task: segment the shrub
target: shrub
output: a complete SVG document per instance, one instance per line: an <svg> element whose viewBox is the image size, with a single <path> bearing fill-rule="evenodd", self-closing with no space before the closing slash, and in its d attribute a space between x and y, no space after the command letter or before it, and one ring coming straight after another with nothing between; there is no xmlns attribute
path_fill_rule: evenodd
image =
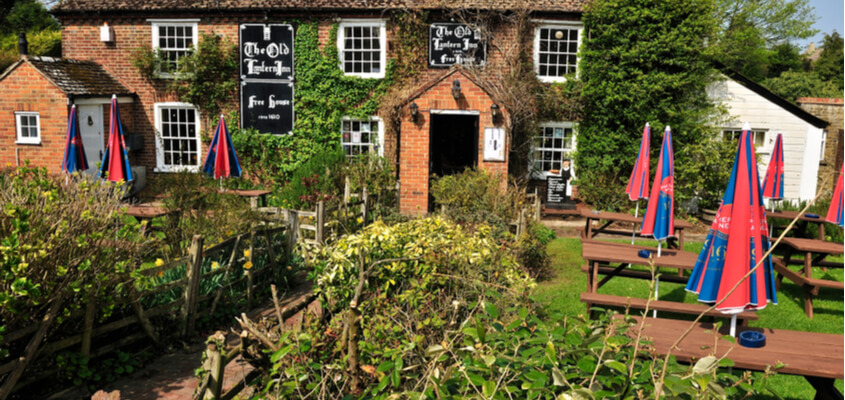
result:
<svg viewBox="0 0 845 400"><path fill-rule="evenodd" d="M535 221L529 222L527 231L516 240L515 251L520 265L524 267L531 277L537 280L543 280L551 277L553 273L551 266L551 261L546 250L546 245L556 237L554 231Z"/></svg>
<svg viewBox="0 0 845 400"><path fill-rule="evenodd" d="M313 208L318 201L328 201L342 195L344 184L344 176L343 165L347 159L341 147L327 146L313 156L295 171L290 182L276 193L275 205L287 208L299 209L304 208Z"/></svg>
<svg viewBox="0 0 845 400"><path fill-rule="evenodd" d="M487 224L500 231L507 231L509 223L517 218L519 211L526 201L524 191L512 186L505 188L502 184L502 177L477 169L468 169L461 173L435 178L431 185L430 192L434 198L436 205L443 207L444 215L461 224Z"/></svg>
<svg viewBox="0 0 845 400"><path fill-rule="evenodd" d="M381 218L387 220L398 220L398 199L396 187L396 177L395 170L389 161L379 156L368 153L354 157L346 163L345 172L349 179L352 193L359 193L366 185L370 198L374 199L371 214L374 218Z"/></svg>

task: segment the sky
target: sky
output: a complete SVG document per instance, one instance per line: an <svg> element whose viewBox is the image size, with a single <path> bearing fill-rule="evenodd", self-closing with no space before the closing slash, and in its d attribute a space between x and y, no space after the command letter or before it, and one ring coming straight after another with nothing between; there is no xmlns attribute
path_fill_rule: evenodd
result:
<svg viewBox="0 0 845 400"><path fill-rule="evenodd" d="M845 32L845 1L841 0L809 0L809 4L815 8L815 14L818 18L814 26L820 32L811 38L795 41L803 50L811 42L815 42L818 47L822 44L825 34L829 34L835 29L842 37Z"/></svg>

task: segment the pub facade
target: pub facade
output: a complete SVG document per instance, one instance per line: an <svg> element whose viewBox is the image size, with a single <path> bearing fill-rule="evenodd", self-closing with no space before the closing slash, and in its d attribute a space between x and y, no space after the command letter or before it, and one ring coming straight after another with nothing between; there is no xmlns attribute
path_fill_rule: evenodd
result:
<svg viewBox="0 0 845 400"><path fill-rule="evenodd" d="M473 166L505 176L518 169L543 178L574 150L575 120L537 121L536 130L520 143L514 143L513 121L519 119L508 106L504 79L514 66L514 52L522 52L540 86L571 79L577 73L578 49L584 32L580 20L585 0L549 0L530 2L484 0L431 2L390 0L368 1L331 0L258 3L241 0L195 2L184 0L66 0L51 10L62 24L63 59L95 63L125 89L122 96L129 99L120 115L133 114L128 130L140 139L130 156L131 164L146 167L148 174L199 169L206 153L200 132L214 129L202 122L213 120L193 104L182 102L168 87L168 68L159 70L155 80L143 75L131 60L137 48L152 48L168 66L193 49L203 35L219 35L238 44L240 65L237 97L230 100L242 121L228 121L272 135L304 136L309 104L297 101L297 91L309 90L302 77L311 71L296 70L296 58L310 56L295 46L297 31L304 24L316 25L319 46L323 53L337 53L336 69L351 79L392 82L382 100L396 111L386 115L384 106L367 116L346 115L320 123L335 125L326 127L351 158L363 152L377 152L396 165L400 189L400 211L405 214L425 214L431 206L428 192L430 176L454 173ZM407 59L407 29L423 29L424 47L415 49L424 65L414 65L412 78L397 79L391 68ZM423 18L423 25L405 26L399 16L413 12ZM107 116L108 105L91 95L85 100ZM41 109L42 120L51 118L52 109ZM526 24L515 22L520 13L527 15ZM36 108L18 99L20 108ZM59 161L46 167L58 170ZM92 134L91 141L105 141ZM512 168L515 161L526 168Z"/></svg>

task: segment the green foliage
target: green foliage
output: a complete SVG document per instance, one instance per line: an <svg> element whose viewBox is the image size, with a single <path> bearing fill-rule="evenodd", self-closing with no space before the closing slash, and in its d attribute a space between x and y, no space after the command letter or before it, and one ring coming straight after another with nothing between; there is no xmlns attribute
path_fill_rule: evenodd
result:
<svg viewBox="0 0 845 400"><path fill-rule="evenodd" d="M149 80L157 78L158 74L162 67L163 63L163 57L160 50L155 50L147 46L141 46L130 50L130 61L133 67L135 67L143 77Z"/></svg>
<svg viewBox="0 0 845 400"><path fill-rule="evenodd" d="M717 208L725 191L730 175L737 148L737 142L733 141L704 138L700 141L688 143L682 146L675 144L675 200L679 205L694 197L698 199L698 207ZM675 212L687 212L683 208L677 207ZM680 159L685 160L684 162L676 161ZM623 199L627 202L627 198Z"/></svg>
<svg viewBox="0 0 845 400"><path fill-rule="evenodd" d="M5 16L4 23L0 24L0 35L4 35L13 34L17 40L17 32L35 32L44 30L55 31L59 31L59 25L55 18L52 17L44 5L40 2L36 0L18 0Z"/></svg>
<svg viewBox="0 0 845 400"><path fill-rule="evenodd" d="M344 183L343 165L346 160L345 152L337 145L336 147L327 147L313 155L309 160L304 163L294 172L290 183L279 190L273 201L277 205L285 208L298 209L311 209L319 201L330 201L343 193Z"/></svg>
<svg viewBox="0 0 845 400"><path fill-rule="evenodd" d="M536 221L530 221L526 232L518 237L515 246L515 252L520 265L522 265L532 278L536 280L544 280L552 277L553 273L551 266L551 261L545 246L555 238L555 232Z"/></svg>
<svg viewBox="0 0 845 400"><path fill-rule="evenodd" d="M349 180L351 193L360 193L363 187L367 188L369 197L374 200L370 212L374 219L394 220L398 218L398 202L396 173L391 162L381 157L370 153L366 153L346 160L345 173Z"/></svg>
<svg viewBox="0 0 845 400"><path fill-rule="evenodd" d="M21 168L0 170L0 202L4 210L0 217L0 317L9 332L42 318L47 311L44 305L53 302L61 302L57 324L73 310L77 310L94 296L107 297L125 290L121 284L127 281L133 267L133 259L142 249L138 224L131 218L124 218L124 207L120 202L122 188L109 182L95 182L75 175L69 184L63 184L64 177L47 174L46 169ZM108 316L110 309L101 314Z"/></svg>
<svg viewBox="0 0 845 400"><path fill-rule="evenodd" d="M845 50L843 50L843 39L835 30L831 35L825 35L823 46L823 50L814 66L816 71L821 79L832 82L838 90L839 94L831 97L841 98L843 89L843 80L845 80L845 75L843 72L843 64L845 64Z"/></svg>
<svg viewBox="0 0 845 400"><path fill-rule="evenodd" d="M694 180L697 170L728 164L726 159L695 159L691 153L678 151L714 137L715 130L707 124L713 122L718 110L707 97L704 89L716 79L705 49L715 27L713 2L709 0L692 1L679 8L675 1L661 0L626 1L618 0L599 0L588 4L583 20L590 33L584 39L580 63L585 103L584 116L580 127L575 162L579 172L579 195L588 203L600 209L616 209L629 206L622 195L638 150L643 125L649 121L652 126L652 161L656 165L662 137L661 131L664 125L672 125L676 167L685 165L689 169L677 168L675 182L679 184ZM676 190L676 201L681 202L694 195L710 195L717 188L706 188L697 194Z"/></svg>
<svg viewBox="0 0 845 400"><path fill-rule="evenodd" d="M803 56L800 53L800 48L790 43L783 43L773 47L767 70L767 78L777 77L787 71L800 71L804 69L805 63Z"/></svg>
<svg viewBox="0 0 845 400"><path fill-rule="evenodd" d="M212 119L222 111L225 107L237 104L239 56L237 44L230 39L226 39L219 35L207 34L203 33L195 49L179 60L177 70L171 87L179 97L181 101L192 104L200 108L207 118Z"/></svg>
<svg viewBox="0 0 845 400"><path fill-rule="evenodd" d="M59 378L66 383L71 383L76 386L85 386L90 390L94 391L109 383L113 382L122 376L132 374L140 365L139 359L129 354L118 350L113 355L94 360L75 352L66 352L59 354L56 358L56 363L59 370Z"/></svg>
<svg viewBox="0 0 845 400"><path fill-rule="evenodd" d="M443 207L443 213L451 219L462 224L484 224L489 225L500 231L507 231L509 222L516 220L519 211L526 203L524 191L514 187L504 188L502 184L503 177L478 169L468 169L461 173L436 178L432 181L430 192L438 207Z"/></svg>
<svg viewBox="0 0 845 400"><path fill-rule="evenodd" d="M40 56L61 57L61 30L46 29L41 31L30 31L27 36L29 54L35 56ZM18 38L17 34L8 34L0 36L0 71L3 71L19 59L18 48Z"/></svg>
<svg viewBox="0 0 845 400"><path fill-rule="evenodd" d="M318 36L318 23L314 21L297 23L295 39L295 66L294 101L296 109L296 123L292 135L267 135L252 131L232 130L233 142L242 157L242 165L249 175L260 181L266 186L281 187L291 180L295 171L310 158L328 148L335 148L341 139L340 129L342 117L369 118L377 112L381 99L394 82L392 61L387 62L385 79L367 79L345 76L340 68L336 42L337 24L329 35L330 40L321 49Z"/></svg>
<svg viewBox="0 0 845 400"><path fill-rule="evenodd" d="M816 72L790 71L786 71L778 77L765 80L761 83L777 95L794 102L801 97L823 97L842 98L842 89L837 87L835 82L823 80Z"/></svg>

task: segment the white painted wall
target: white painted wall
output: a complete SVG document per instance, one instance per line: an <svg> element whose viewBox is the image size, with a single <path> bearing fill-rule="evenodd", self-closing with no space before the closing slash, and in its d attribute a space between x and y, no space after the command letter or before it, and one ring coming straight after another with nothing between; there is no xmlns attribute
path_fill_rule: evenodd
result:
<svg viewBox="0 0 845 400"><path fill-rule="evenodd" d="M784 156L784 196L786 200L811 200L815 194L818 174L822 129L817 128L788 111L754 92L737 82L723 76L725 80L713 84L708 87L708 96L715 101L721 101L728 109L730 120L722 126L740 128L744 122L750 123L752 129L767 129L765 144L756 150L759 155L758 169L762 184L778 131L783 134Z"/></svg>

